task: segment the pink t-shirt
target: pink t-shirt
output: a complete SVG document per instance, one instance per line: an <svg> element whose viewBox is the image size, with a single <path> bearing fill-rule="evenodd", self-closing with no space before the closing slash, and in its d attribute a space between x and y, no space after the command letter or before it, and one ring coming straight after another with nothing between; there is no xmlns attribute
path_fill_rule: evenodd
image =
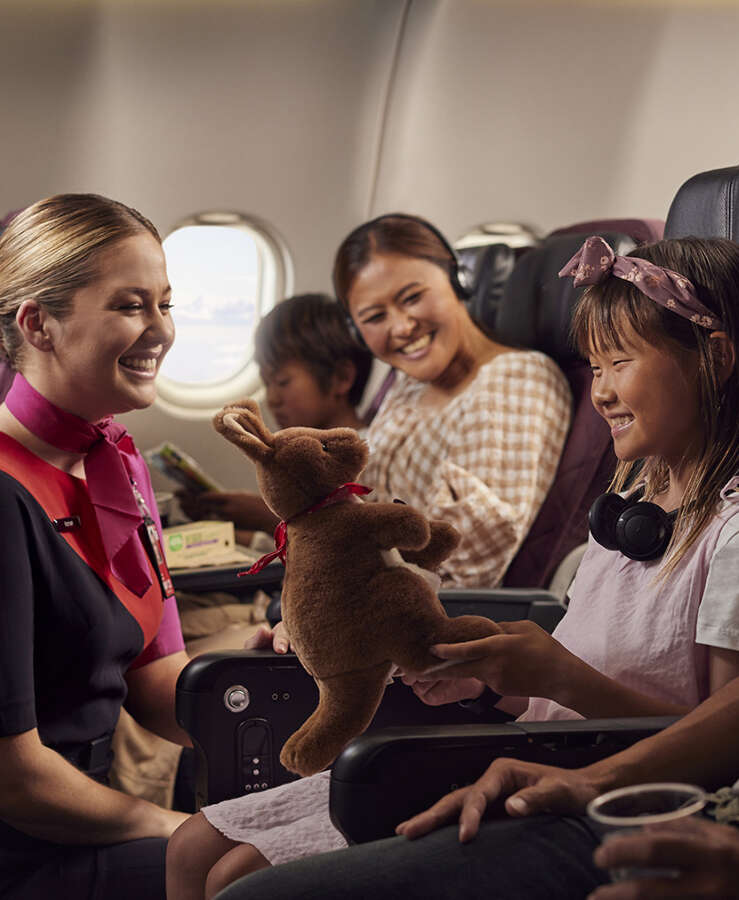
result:
<svg viewBox="0 0 739 900"><path fill-rule="evenodd" d="M571 598L568 610L552 635L566 648L600 672L629 687L669 703L693 707L704 700L709 694L708 665L708 638L699 644L696 629L700 604L710 590L709 573L718 546L726 543L727 532L735 534L739 527L739 493L726 494L719 510L667 579L659 579L660 559L644 562L631 560L619 552L606 550L591 538L570 592ZM521 717L522 722L582 718L578 713L543 698L531 698L528 709ZM723 594L710 598L713 611L723 602L727 622L737 615L735 600ZM730 554L734 566L739 555L736 538L721 553L722 560ZM719 584L726 582L718 572L710 576Z"/></svg>

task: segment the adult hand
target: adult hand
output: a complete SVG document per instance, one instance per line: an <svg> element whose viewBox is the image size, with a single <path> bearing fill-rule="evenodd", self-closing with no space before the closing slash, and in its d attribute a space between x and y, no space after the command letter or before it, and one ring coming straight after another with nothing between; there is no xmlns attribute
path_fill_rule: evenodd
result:
<svg viewBox="0 0 739 900"><path fill-rule="evenodd" d="M477 834L480 822L488 806L496 801L506 798L505 808L509 815L519 817L542 813L581 814L588 802L600 793L600 788L585 770L570 770L499 757L494 761L480 778L473 784L446 795L431 807L397 826L396 832L413 840L458 818L460 841L467 842Z"/></svg>
<svg viewBox="0 0 739 900"><path fill-rule="evenodd" d="M402 682L411 686L413 691L421 701L430 706L438 706L463 700L475 699L480 696L485 686L483 682L475 678L462 678L445 680L439 679L427 680L411 675L403 675Z"/></svg>
<svg viewBox="0 0 739 900"><path fill-rule="evenodd" d="M599 867L608 868L639 866L675 869L680 872L677 878L651 878L629 879L600 887L590 895L589 900L633 900L666 898L736 898L739 894L739 831L734 828L695 818L688 818L671 823L646 827L638 832L611 838L595 851L594 860Z"/></svg>
<svg viewBox="0 0 739 900"><path fill-rule="evenodd" d="M272 649L277 653L284 654L290 650L290 644L289 635L286 627L282 621L279 621L273 629L265 625L260 626L257 632L247 639L244 645L244 649Z"/></svg>
<svg viewBox="0 0 739 900"><path fill-rule="evenodd" d="M477 640L451 644L438 644L431 647L431 652L441 659L454 661L455 665L432 671L438 680L478 678L500 695L518 697L542 696L555 699L560 685L566 685L581 661L567 650L547 632L534 622L526 621L498 623L502 633Z"/></svg>

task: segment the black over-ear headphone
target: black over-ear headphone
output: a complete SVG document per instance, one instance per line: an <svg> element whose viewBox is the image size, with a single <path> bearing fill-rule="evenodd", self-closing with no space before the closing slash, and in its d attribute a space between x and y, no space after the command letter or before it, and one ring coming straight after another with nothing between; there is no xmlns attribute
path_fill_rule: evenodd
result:
<svg viewBox="0 0 739 900"><path fill-rule="evenodd" d="M663 555L670 541L677 512L667 513L655 503L640 501L644 490L640 489L626 499L616 493L606 493L597 498L589 510L589 529L595 540L609 550L618 550L630 559L642 561L654 559Z"/></svg>
<svg viewBox="0 0 739 900"><path fill-rule="evenodd" d="M461 300L468 300L474 289L472 273L461 264L454 249L442 233L431 223L421 217L402 213L392 213L379 216L358 227L369 229L386 219L401 219L419 224L435 236L450 255L449 280L456 296ZM367 346L356 324L350 314L347 305L345 307L347 326L352 336L362 347Z"/></svg>

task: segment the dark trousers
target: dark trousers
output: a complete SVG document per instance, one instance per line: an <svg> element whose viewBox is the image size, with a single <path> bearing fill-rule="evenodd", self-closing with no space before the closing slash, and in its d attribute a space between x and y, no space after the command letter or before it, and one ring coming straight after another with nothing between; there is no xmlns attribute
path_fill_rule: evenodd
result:
<svg viewBox="0 0 739 900"><path fill-rule="evenodd" d="M608 877L592 864L592 853L600 840L583 819L546 816L529 820L509 819L484 822L475 840L460 845L457 825L450 826L413 841L398 837L361 845L265 869L239 880L218 894L217 900L400 900L447 900L477 900L483 896L487 900L580 900Z"/></svg>
<svg viewBox="0 0 739 900"><path fill-rule="evenodd" d="M158 837L105 846L83 846L51 844L39 841L36 849L0 850L0 896L5 900L114 900L165 900L165 856L167 841Z"/></svg>

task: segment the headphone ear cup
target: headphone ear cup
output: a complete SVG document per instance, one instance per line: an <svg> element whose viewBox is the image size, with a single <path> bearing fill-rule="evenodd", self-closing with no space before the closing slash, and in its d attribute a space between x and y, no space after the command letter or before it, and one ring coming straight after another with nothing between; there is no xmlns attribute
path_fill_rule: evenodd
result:
<svg viewBox="0 0 739 900"><path fill-rule="evenodd" d="M457 297L461 300L467 300L472 296L474 288L474 277L472 272L466 267L455 260L450 272L450 281L453 289Z"/></svg>
<svg viewBox="0 0 739 900"><path fill-rule="evenodd" d="M618 518L615 529L618 546L622 553L631 559L643 561L657 558L663 555L671 538L674 516L667 513L658 505L648 502L638 502L627 507Z"/></svg>
<svg viewBox="0 0 739 900"><path fill-rule="evenodd" d="M619 550L616 534L616 523L627 505L627 501L617 493L611 492L599 496L593 503L589 511L588 522L590 531L596 541L607 549L612 550Z"/></svg>

